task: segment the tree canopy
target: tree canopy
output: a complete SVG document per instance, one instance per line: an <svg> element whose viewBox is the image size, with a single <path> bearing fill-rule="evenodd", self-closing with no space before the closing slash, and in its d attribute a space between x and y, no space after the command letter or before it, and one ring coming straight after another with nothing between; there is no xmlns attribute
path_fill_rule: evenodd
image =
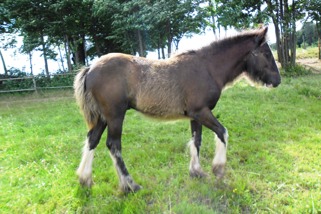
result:
<svg viewBox="0 0 321 214"><path fill-rule="evenodd" d="M201 32L207 27L211 27L216 37L221 28L233 27L239 29L257 27L261 24L274 23L277 42L278 59L283 66L295 63L296 27L295 22L305 17L316 23L319 41L321 36L321 12L319 0L252 0L246 1L238 0L98 0L5 0L0 3L0 34L17 33L23 37L23 45L20 49L22 53L28 54L31 62L33 50L40 50L43 54L45 73L49 76L48 59L56 59L64 50L64 56L62 60L66 60L69 72L76 66L86 65L88 59L112 52L121 52L146 56L147 52L157 50L159 58L169 57L173 51L172 44L176 48L184 35Z"/></svg>

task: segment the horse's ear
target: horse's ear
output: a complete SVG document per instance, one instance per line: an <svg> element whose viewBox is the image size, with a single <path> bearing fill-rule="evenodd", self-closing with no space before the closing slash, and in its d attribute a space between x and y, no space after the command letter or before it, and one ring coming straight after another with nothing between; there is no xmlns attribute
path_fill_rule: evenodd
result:
<svg viewBox="0 0 321 214"><path fill-rule="evenodd" d="M257 35L256 39L255 40L257 45L259 46L266 41L266 34L268 30L268 27L266 26L260 29L258 34Z"/></svg>

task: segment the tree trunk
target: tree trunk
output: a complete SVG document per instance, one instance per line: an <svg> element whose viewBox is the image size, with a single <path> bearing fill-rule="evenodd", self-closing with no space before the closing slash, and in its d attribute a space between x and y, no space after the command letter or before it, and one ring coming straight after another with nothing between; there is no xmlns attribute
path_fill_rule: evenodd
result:
<svg viewBox="0 0 321 214"><path fill-rule="evenodd" d="M58 45L58 49L60 57L60 60L63 72L65 72L64 63L61 51L60 46L61 45Z"/></svg>
<svg viewBox="0 0 321 214"><path fill-rule="evenodd" d="M319 22L317 22L316 25L317 29L318 41L318 46L319 54L318 54L320 61L321 59L321 21Z"/></svg>
<svg viewBox="0 0 321 214"><path fill-rule="evenodd" d="M181 39L177 38L175 40L174 38L175 51L179 51L178 50L179 43Z"/></svg>
<svg viewBox="0 0 321 214"><path fill-rule="evenodd" d="M31 52L28 53L29 57L30 69L31 76L32 75L33 77L33 69L32 60L32 56Z"/></svg>
<svg viewBox="0 0 321 214"><path fill-rule="evenodd" d="M289 13L288 0L284 0L284 17L285 19L283 24L284 28L284 51L286 66L289 66L290 64L290 54L289 56L290 45L289 47L291 32L290 34L289 19L290 14Z"/></svg>
<svg viewBox="0 0 321 214"><path fill-rule="evenodd" d="M296 25L295 21L296 11L296 5L294 0L292 0L292 7L291 22L292 26L291 31L291 65L294 66L296 62Z"/></svg>
<svg viewBox="0 0 321 214"><path fill-rule="evenodd" d="M210 15L212 23L212 31L214 35L214 37L217 41L218 37L216 31L217 27L218 28L216 24L215 14L211 11L211 15ZM215 1L213 2L212 0L208 0L209 6L211 8L214 10L216 10L216 5L214 5Z"/></svg>
<svg viewBox="0 0 321 214"><path fill-rule="evenodd" d="M85 45L85 39L83 34L80 39L80 41L74 41L77 43L76 48L77 46L76 51L76 64L79 65L84 65L86 64L86 60Z"/></svg>
<svg viewBox="0 0 321 214"><path fill-rule="evenodd" d="M47 56L46 45L44 40L44 36L45 35L41 34L41 41L42 45L43 53L45 68L45 72L47 77L48 77L50 76L48 66Z"/></svg>
<svg viewBox="0 0 321 214"><path fill-rule="evenodd" d="M8 71L6 66L4 58L0 49L0 56L3 66L5 76L9 75L8 74Z"/></svg>
<svg viewBox="0 0 321 214"><path fill-rule="evenodd" d="M82 36L80 36L72 37L68 44L72 52L72 60L75 66L81 66L85 65L86 61L85 56L86 58L85 49L85 39L83 34Z"/></svg>
<svg viewBox="0 0 321 214"><path fill-rule="evenodd" d="M137 30L138 44L139 42L138 46L139 44L139 49L138 53L139 51L139 56L143 57L145 56L145 52L143 43L143 39L141 33L141 31L139 30Z"/></svg>
<svg viewBox="0 0 321 214"><path fill-rule="evenodd" d="M277 0L275 2L275 4L272 4L272 1L268 0L266 0L266 2L268 6L269 13L273 15L271 16L274 26L275 33L276 39L277 54L277 58L278 62L280 62L282 67L282 48L281 39L280 24L279 20L280 12L279 1ZM275 10L275 14L274 16L274 12Z"/></svg>
<svg viewBox="0 0 321 214"><path fill-rule="evenodd" d="M66 34L64 37L64 46L66 55L68 70L68 72L71 72L72 70L72 66L70 57L71 55L69 44L68 36Z"/></svg>
<svg viewBox="0 0 321 214"><path fill-rule="evenodd" d="M319 60L321 60L321 37L318 38L318 42L319 56Z"/></svg>
<svg viewBox="0 0 321 214"><path fill-rule="evenodd" d="M168 58L170 58L172 51L172 45L173 35L172 37L170 22L168 21L166 25L167 40L167 44Z"/></svg>
<svg viewBox="0 0 321 214"><path fill-rule="evenodd" d="M172 46L171 48L172 44L172 39L169 35L168 40L168 45L167 43L168 49L168 58L170 58L172 53Z"/></svg>
<svg viewBox="0 0 321 214"><path fill-rule="evenodd" d="M162 49L162 59L165 59L165 52L164 47L160 48Z"/></svg>
<svg viewBox="0 0 321 214"><path fill-rule="evenodd" d="M158 59L161 59L160 50L161 46L160 48L160 42L161 44L160 39L159 37L157 44L157 47Z"/></svg>
<svg viewBox="0 0 321 214"><path fill-rule="evenodd" d="M280 31L279 24L277 18L272 18L274 24L276 39L277 52L278 58L278 62L280 62L281 64L282 60L281 47L281 40Z"/></svg>
<svg viewBox="0 0 321 214"><path fill-rule="evenodd" d="M279 25L280 23L280 37L281 35L280 42L280 46L281 56L280 60L281 65L283 68L286 67L286 63L285 48L285 40L284 23L284 10L283 1L285 0L280 0L279 9L279 17L278 17L280 20Z"/></svg>
<svg viewBox="0 0 321 214"><path fill-rule="evenodd" d="M275 27L275 31L277 47L278 60L283 68L287 67L289 65L295 65L296 51L296 27L295 23L296 17L296 5L294 0L292 0L292 5L289 5L288 0L277 0L273 1L269 0L265 0L267 6Z"/></svg>

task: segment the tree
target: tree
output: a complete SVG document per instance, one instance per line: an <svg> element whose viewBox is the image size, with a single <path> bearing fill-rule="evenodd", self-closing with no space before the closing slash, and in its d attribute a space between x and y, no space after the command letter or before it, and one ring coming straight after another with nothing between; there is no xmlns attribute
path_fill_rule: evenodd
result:
<svg viewBox="0 0 321 214"><path fill-rule="evenodd" d="M50 9L53 14L53 18L49 29L52 42L58 45L64 44L67 59L68 69L70 71L72 70L71 61L77 66L85 65L87 56L86 49L86 35L88 35L91 24L93 24L91 17L93 4L94 0L59 0L51 2ZM72 53L72 58L69 57Z"/></svg>
<svg viewBox="0 0 321 214"><path fill-rule="evenodd" d="M269 18L263 8L264 1L260 0L259 1L255 0L244 1L238 0L220 0L216 2L217 6L217 20L218 24L226 29L228 27L234 27L237 29L244 29L252 27L256 27L260 24L267 23Z"/></svg>
<svg viewBox="0 0 321 214"><path fill-rule="evenodd" d="M1 49L0 52L0 56L2 63L5 74L6 77L8 75L8 71L6 66L5 61L2 54Z"/></svg>
<svg viewBox="0 0 321 214"><path fill-rule="evenodd" d="M278 60L281 64L283 68L295 64L296 52L296 21L303 17L303 11L305 0L264 0L251 0L247 1L237 0L220 0L218 4L218 21L223 27L232 26L238 28L245 28L262 23L268 23L268 18L272 20L274 24L277 43Z"/></svg>
<svg viewBox="0 0 321 214"><path fill-rule="evenodd" d="M174 40L177 48L179 42L184 35L189 33L196 32L200 32L203 26L204 14L201 9L199 5L201 1L184 0L186 1L175 0L167 1L163 0L161 1L156 1L153 7L155 11L154 13L159 25L163 27L159 28L164 31L163 35L164 35L167 41L168 56L170 56L172 52L171 45Z"/></svg>
<svg viewBox="0 0 321 214"><path fill-rule="evenodd" d="M171 47L173 42L177 45L184 34L191 32L197 32L201 26L201 20L198 12L198 7L199 1L185 0L186 1L176 0L167 1L163 0L158 1L154 0L115 0L117 1L108 0L106 1L95 1L93 9L95 19L104 24L105 27L111 30L103 34L105 41L109 41L109 44L114 44L114 47L118 48L127 53L134 54L138 53L141 56L146 56L147 50L160 49L164 50L167 45L168 55L170 55L172 51ZM92 37L94 42L102 43L100 37L93 34ZM107 23L112 23L111 25Z"/></svg>
<svg viewBox="0 0 321 214"><path fill-rule="evenodd" d="M34 37L38 41L38 45L43 53L44 60L45 70L46 75L49 76L49 72L47 59L48 55L47 39L49 26L51 18L53 15L49 9L51 1L41 0L30 1L26 0L7 0L5 5L10 14L10 18L14 20L14 27L22 32L24 36L30 37Z"/></svg>
<svg viewBox="0 0 321 214"><path fill-rule="evenodd" d="M128 49L122 46L123 42L122 42L124 34L119 33L120 38L113 34L114 25L115 25L113 16L116 14L121 13L121 9L117 3L117 1L113 5L112 1L104 0L97 0L93 2L92 10L91 23L89 26L88 36L91 38L92 44L88 51L89 55L96 56L100 56L107 53L112 52L122 52L131 53Z"/></svg>
<svg viewBox="0 0 321 214"><path fill-rule="evenodd" d="M303 43L303 47L304 49L306 45L312 46L311 45L318 42L318 36L316 26L313 22L305 22L303 25L302 29L296 33L297 35L297 43L300 48Z"/></svg>
<svg viewBox="0 0 321 214"><path fill-rule="evenodd" d="M319 59L321 59L321 5L319 0L308 0L308 3L306 8L308 13L308 17L313 21L316 23L316 27L318 36L318 41L319 55Z"/></svg>
<svg viewBox="0 0 321 214"><path fill-rule="evenodd" d="M0 33L1 35L6 34L11 31L11 20L9 19L8 12L4 6L4 4L2 1L0 4ZM5 60L1 51L0 49L0 56L1 60L5 75L6 77L8 74L8 70L6 65Z"/></svg>
<svg viewBox="0 0 321 214"><path fill-rule="evenodd" d="M38 41L33 37L28 37L28 35L25 35L23 39L23 46L21 48L21 52L24 53L28 54L29 58L30 68L30 74L33 75L32 57L32 53L38 45Z"/></svg>

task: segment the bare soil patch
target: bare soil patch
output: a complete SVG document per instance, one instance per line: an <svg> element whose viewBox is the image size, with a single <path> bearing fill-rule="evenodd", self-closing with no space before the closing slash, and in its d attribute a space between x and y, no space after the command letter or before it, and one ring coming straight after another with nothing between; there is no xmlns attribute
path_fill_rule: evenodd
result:
<svg viewBox="0 0 321 214"><path fill-rule="evenodd" d="M295 60L298 61L296 62L304 66L309 68L315 73L321 73L321 60L320 60L316 58L301 58L303 59L299 59Z"/></svg>

